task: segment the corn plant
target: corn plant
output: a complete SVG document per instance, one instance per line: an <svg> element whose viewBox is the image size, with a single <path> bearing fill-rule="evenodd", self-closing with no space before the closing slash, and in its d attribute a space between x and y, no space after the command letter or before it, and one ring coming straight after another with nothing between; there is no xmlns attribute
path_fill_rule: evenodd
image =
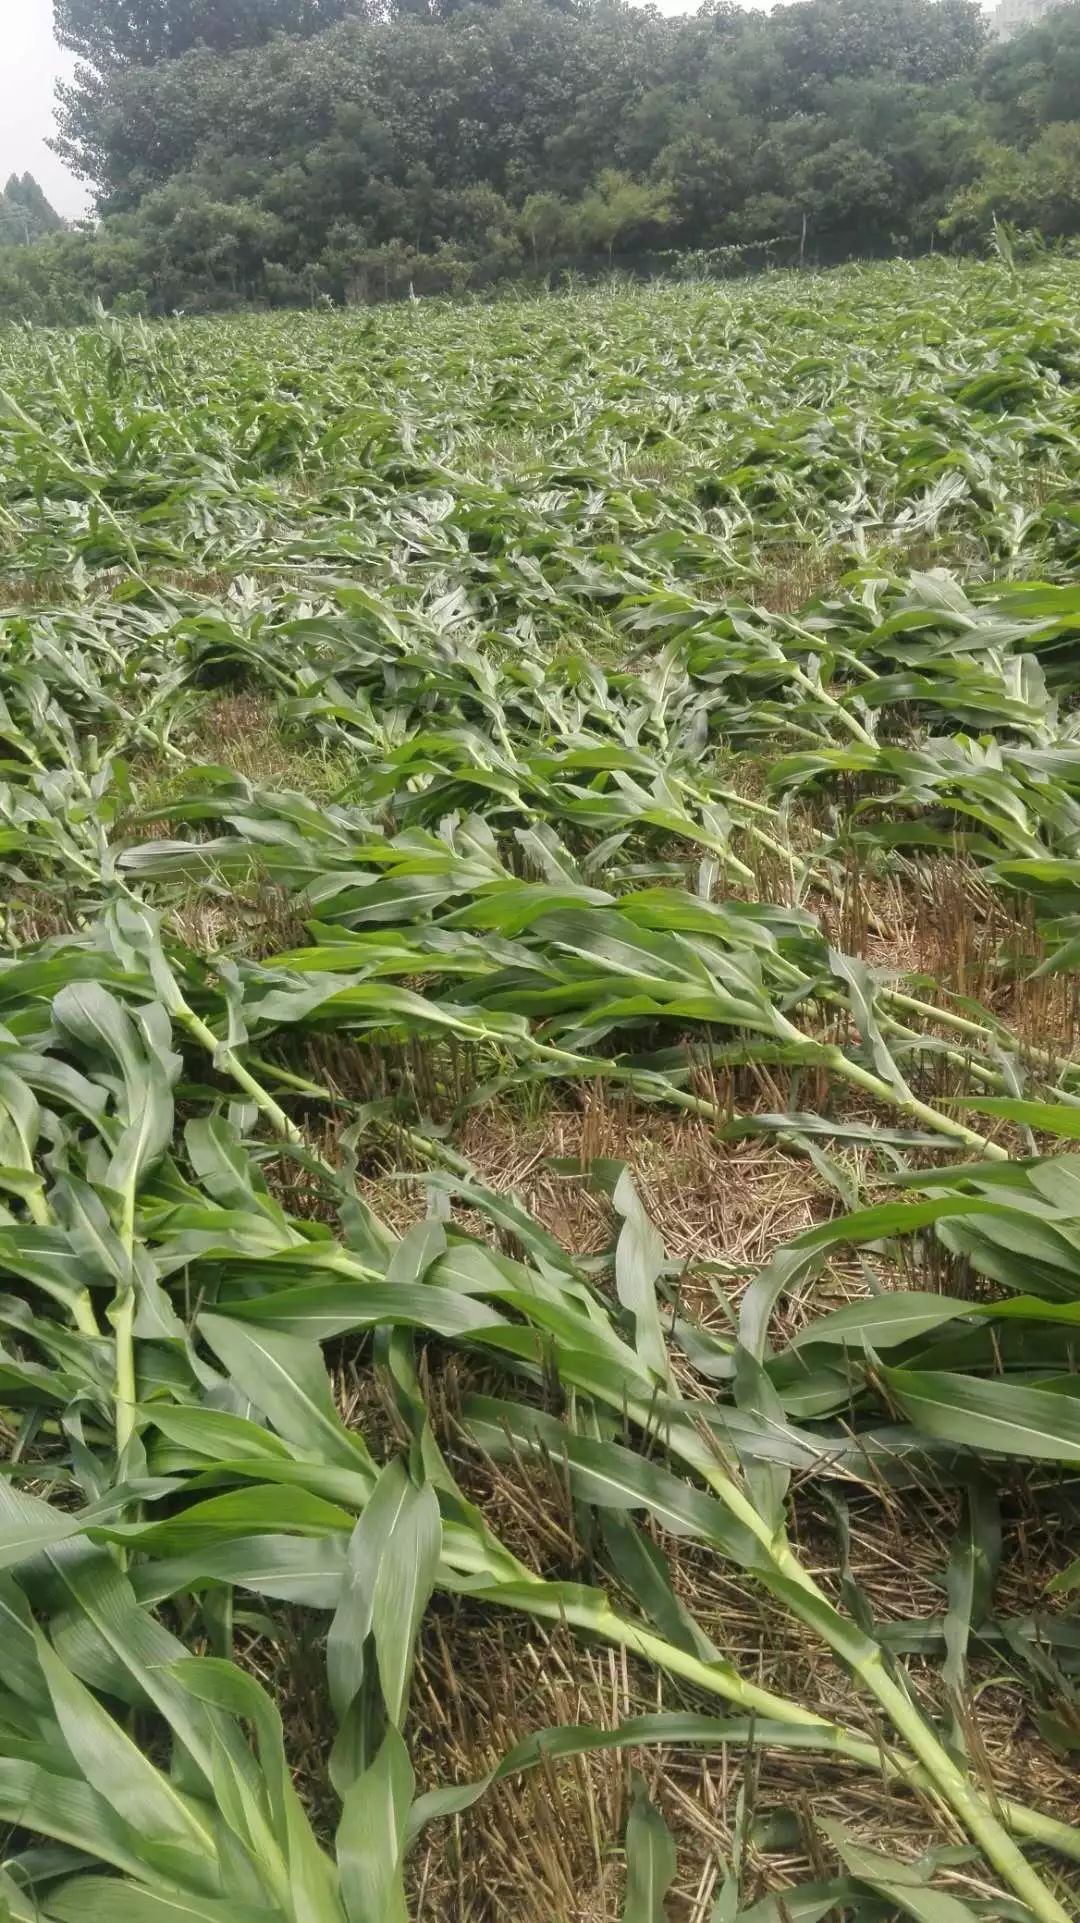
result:
<svg viewBox="0 0 1080 1923"><path fill-rule="evenodd" d="M964 1832L1000 1912L1062 1923L1080 1833L985 1781L967 1704L986 1652L1021 1676L1043 1739L1067 1747L1076 1729L1075 1561L1027 1618L1002 1613L997 1578L1010 1464L1039 1487L1080 1457L1075 1405L1080 1060L1069 1021L1032 1033L1019 1002L1068 991L1080 940L1080 766L1071 701L1078 651L1075 264L1051 258L1028 272L934 262L719 289L664 287L373 314L239 317L0 338L0 1276L0 1600L9 1660L0 1697L1 1912L19 1923L112 1915L137 1923L391 1923L408 1915L410 1845L516 1772L603 1750L738 1746L829 1757L923 1800L949 1845ZM845 1205L759 1268L722 1328L693 1319L628 1173L609 1170L616 1235L607 1261L587 1263L470 1167L455 1130L486 1105L575 1103L594 1084L810 1159ZM615 1728L531 1731L477 1781L416 1784L409 1748L410 1671L430 1598L440 1592L623 1650L680 1703ZM832 1716L745 1673L693 1618L662 1545L685 1536L828 1650L850 1683L850 1713ZM960 1520L934 1619L875 1625L851 1566L846 1498L865 1489L916 1492L926 1480L956 1491ZM236 1604L256 1622L286 1602L327 1628L329 1825L299 1801L278 1703L252 1678L235 1634ZM978 991L895 966L876 889L920 887L962 861L977 915L1009 919L1026 947L989 958ZM841 1872L791 1896L789 1914L959 1915L934 1878L946 1857L900 1866L835 1827L822 1835ZM544 1578L468 1493L474 1463L558 1491L595 1547L590 1569ZM637 1778L626 1831L626 1921L656 1923L674 1878L672 1838ZM399 1237L363 1202L356 1177L371 1138L427 1173L429 1216ZM342 1353L378 1376L398 1424L390 1446L343 1421L329 1364ZM447 1346L485 1375L448 1435L426 1390ZM809 1571L790 1518L809 1487L835 1522L836 1571ZM749 1817L740 1808L714 1914L771 1923L777 1905L740 1909ZM858 1252L861 1294L831 1311L816 1298L835 1256ZM944 1709L927 1712L905 1656L940 1662Z"/></svg>

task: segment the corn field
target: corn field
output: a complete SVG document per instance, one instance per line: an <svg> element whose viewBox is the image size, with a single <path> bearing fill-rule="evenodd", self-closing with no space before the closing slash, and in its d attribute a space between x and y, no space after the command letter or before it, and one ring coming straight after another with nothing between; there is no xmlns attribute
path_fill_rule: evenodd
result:
<svg viewBox="0 0 1080 1923"><path fill-rule="evenodd" d="M0 333L0 1431L0 1917L13 1923L860 1923L1068 1923L1080 1903L1080 1369L1080 1053L1077 1046L1080 951L1080 269L1064 260L1017 272L1005 259L963 267L932 261L718 286L607 288L497 303Z"/></svg>

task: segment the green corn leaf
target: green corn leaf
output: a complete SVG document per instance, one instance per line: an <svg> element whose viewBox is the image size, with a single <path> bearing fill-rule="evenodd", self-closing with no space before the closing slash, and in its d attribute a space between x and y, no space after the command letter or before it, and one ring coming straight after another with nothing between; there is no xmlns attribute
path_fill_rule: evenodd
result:
<svg viewBox="0 0 1080 1923"><path fill-rule="evenodd" d="M788 1427L784 1406L769 1376L756 1358L740 1344L736 1346L734 1385L736 1401L740 1413L750 1418L760 1431L784 1436ZM784 1526L785 1502L790 1480L790 1473L783 1463L760 1454L752 1441L740 1451L740 1460L746 1484L757 1512L775 1536L781 1534Z"/></svg>
<svg viewBox="0 0 1080 1923"><path fill-rule="evenodd" d="M711 1717L681 1712L669 1712L635 1718L608 1730L589 1725L562 1725L531 1733L506 1754L488 1775L471 1784L446 1786L425 1792L414 1804L409 1821L409 1836L413 1839L427 1823L467 1810L496 1782L565 1757L654 1746L721 1748L727 1744L738 1747L759 1742L764 1747L804 1751L828 1747L828 1736L810 1726L772 1723L765 1720Z"/></svg>
<svg viewBox="0 0 1080 1923"><path fill-rule="evenodd" d="M255 1467L261 1467L267 1458L273 1461L291 1461L293 1457L288 1444L270 1430L246 1418L227 1412L199 1406L188 1407L166 1403L146 1404L141 1413L168 1437L189 1452L195 1461L204 1457L208 1460L249 1458Z"/></svg>
<svg viewBox="0 0 1080 1923"><path fill-rule="evenodd" d="M55 1509L40 1499L17 1490L5 1478L0 1478L0 1568L13 1568L26 1561L50 1545L65 1541L79 1534L83 1526L78 1517Z"/></svg>
<svg viewBox="0 0 1080 1923"><path fill-rule="evenodd" d="M154 1705L169 1727L177 1746L173 1758L178 1764L182 1755L202 1786L209 1782L215 1727L173 1680L169 1669L183 1654L183 1644L149 1613L139 1607L133 1587L109 1555L100 1551L80 1557L65 1551L54 1557L54 1571L66 1607L59 1619L64 1655L85 1681L93 1683L106 1676L124 1699Z"/></svg>
<svg viewBox="0 0 1080 1923"><path fill-rule="evenodd" d="M383 1698L391 1723L400 1728L405 1715L412 1672L415 1640L436 1579L441 1553L441 1524L435 1491L428 1485L419 1488L406 1481L391 1527L373 1588L372 1624Z"/></svg>
<svg viewBox="0 0 1080 1923"><path fill-rule="evenodd" d="M254 1298L236 1300L228 1305L229 1320L316 1341L331 1340L343 1334L388 1323L400 1323L450 1338L465 1337L500 1326L505 1319L493 1308L470 1301L446 1288L399 1282L355 1285L343 1282L303 1285Z"/></svg>
<svg viewBox="0 0 1080 1923"><path fill-rule="evenodd" d="M405 1838L414 1785L412 1766L400 1732L391 1724L369 1769L355 1780L346 1793L336 1843L343 1902L348 1923L407 1923L402 1867Z"/></svg>
<svg viewBox="0 0 1080 1923"><path fill-rule="evenodd" d="M737 1912L736 1923L823 1923L823 1919L846 1914L858 1902L861 1893L860 1886L849 1877L837 1877L828 1882L812 1883L787 1888Z"/></svg>
<svg viewBox="0 0 1080 1923"><path fill-rule="evenodd" d="M203 1547L187 1555L148 1562L132 1571L132 1586L138 1601L151 1605L191 1589L232 1585L264 1597L330 1611L336 1606L345 1569L345 1543L340 1533L329 1538L297 1538L287 1535L255 1536Z"/></svg>
<svg viewBox="0 0 1080 1923"><path fill-rule="evenodd" d="M636 1786L626 1831L626 1889L621 1923L666 1923L668 1914L665 1901L675 1877L676 1853L674 1841L666 1823L649 1798L643 1783L639 1781Z"/></svg>
<svg viewBox="0 0 1080 1923"><path fill-rule="evenodd" d="M370 1464L367 1450L360 1438L346 1431L334 1406L320 1352L314 1343L275 1329L250 1328L228 1317L206 1313L200 1317L198 1326L239 1390L273 1425L284 1440L309 1449L339 1465L355 1469Z"/></svg>
<svg viewBox="0 0 1080 1923"><path fill-rule="evenodd" d="M4 1870L0 1868L0 1915L5 1923L41 1923L42 1914L31 1892L23 1888Z"/></svg>
<svg viewBox="0 0 1080 1923"><path fill-rule="evenodd" d="M280 1230L285 1231L287 1226L284 1212L273 1199L260 1173L222 1117L216 1115L206 1118L194 1118L185 1126L184 1141L192 1165L203 1187L225 1208L254 1209Z"/></svg>
<svg viewBox="0 0 1080 1923"><path fill-rule="evenodd" d="M557 1421L531 1409L486 1398L471 1398L463 1413L471 1434L497 1459L515 1451L548 1455L556 1471L566 1464L574 1491L585 1501L623 1511L645 1510L669 1532L704 1539L748 1569L761 1564L761 1545L745 1526L735 1521L716 1498L690 1485L661 1466L622 1446L578 1436Z"/></svg>
<svg viewBox="0 0 1080 1923"><path fill-rule="evenodd" d="M57 1228L24 1224L0 1225L0 1266L8 1273L33 1284L68 1309L88 1285L109 1283L110 1277L95 1261L92 1253L69 1234Z"/></svg>
<svg viewBox="0 0 1080 1923"><path fill-rule="evenodd" d="M266 1880L284 1899L287 1882L287 1906L313 1923L343 1923L331 1866L319 1847L295 1789L285 1755L282 1724L279 1712L260 1685L237 1665L218 1658L184 1658L174 1665L174 1673L184 1690L217 1712L247 1721L253 1727L270 1820L268 1828L260 1805L249 1799L245 1810L235 1805L243 1824L242 1840L249 1848Z"/></svg>
<svg viewBox="0 0 1080 1923"><path fill-rule="evenodd" d="M1080 1462L1080 1407L1068 1397L1044 1390L942 1372L882 1368L880 1375L891 1397L921 1433L953 1443L969 1451L1073 1463Z"/></svg>
<svg viewBox="0 0 1080 1923"><path fill-rule="evenodd" d="M910 1090L885 1042L878 1020L876 987L869 967L858 958L845 955L831 947L828 952L829 965L834 975L846 984L852 1015L863 1040L869 1044L875 1070L903 1101L909 1098Z"/></svg>
<svg viewBox="0 0 1080 1923"><path fill-rule="evenodd" d="M98 1877L78 1877L48 1896L45 1916L56 1923L278 1923L280 1912L239 1904L234 1900L215 1900L188 1893L146 1887Z"/></svg>
<svg viewBox="0 0 1080 1923"><path fill-rule="evenodd" d="M616 1285L620 1302L633 1317L637 1352L644 1366L665 1382L669 1379L669 1367L656 1292L656 1284L664 1263L663 1242L658 1232L646 1215L628 1172L624 1170L618 1179L613 1198L615 1208L623 1219L616 1246L615 1263Z"/></svg>
<svg viewBox="0 0 1080 1923"><path fill-rule="evenodd" d="M1074 1140L1080 1138L1080 1109L1066 1104L1002 1096L991 1096L963 1097L963 1107L979 1114L1014 1121L1041 1133Z"/></svg>
<svg viewBox="0 0 1080 1923"><path fill-rule="evenodd" d="M819 1819L819 1826L832 1842L851 1877L885 1899L903 1916L914 1919L916 1923L971 1923L977 1912L959 1898L946 1891L933 1889L919 1868L899 1862L864 1847L848 1836L841 1824Z"/></svg>
<svg viewBox="0 0 1080 1923"><path fill-rule="evenodd" d="M56 1770L4 1756L0 1758L0 1814L6 1823L72 1847L132 1877L144 1876L148 1868L144 1835L125 1822L107 1799L71 1773L67 1758L58 1757Z"/></svg>
<svg viewBox="0 0 1080 1923"><path fill-rule="evenodd" d="M631 1515L612 1508L600 1510L600 1527L608 1562L622 1585L634 1598L643 1615L656 1626L666 1640L708 1662L716 1659L718 1653L674 1588L667 1560L652 1538L634 1522Z"/></svg>
<svg viewBox="0 0 1080 1923"><path fill-rule="evenodd" d="M994 1313L985 1305L923 1291L905 1289L881 1294L812 1319L796 1334L790 1346L793 1350L819 1345L837 1346L858 1353L887 1349L915 1339L955 1319L979 1312Z"/></svg>
<svg viewBox="0 0 1080 1923"><path fill-rule="evenodd" d="M946 1578L948 1605L943 1623L946 1653L942 1679L961 1701L967 1686L967 1653L971 1634L980 1628L990 1611L1001 1554L1001 1515L997 1493L988 1483L972 1482L964 1490L960 1525L951 1544Z"/></svg>
<svg viewBox="0 0 1080 1923"><path fill-rule="evenodd" d="M211 1888L216 1878L216 1854L208 1812L180 1794L154 1766L87 1689L56 1655L44 1637L37 1636L37 1652L55 1714L69 1751L90 1785L124 1823L149 1843L172 1850L178 1863L185 1864L188 1876Z"/></svg>
<svg viewBox="0 0 1080 1923"><path fill-rule="evenodd" d="M437 1499L431 1487L416 1488L396 1458L383 1470L363 1514L350 1539L346 1573L326 1646L330 1698L341 1729L330 1763L335 1783L343 1794L368 1760L365 1706L360 1699L370 1675L369 1637L372 1641L384 1709L394 1727L402 1724L411 1674L415 1636L434 1584L440 1558L441 1528Z"/></svg>
<svg viewBox="0 0 1080 1923"><path fill-rule="evenodd" d="M263 1535L287 1529L291 1534L321 1536L334 1531L348 1533L354 1524L349 1512L302 1487L255 1484L192 1504L173 1518L156 1522L134 1522L99 1528L95 1534L108 1540L137 1544L142 1553L160 1557L181 1556L198 1550L202 1545L223 1542L235 1543L246 1536Z"/></svg>
<svg viewBox="0 0 1080 1923"><path fill-rule="evenodd" d="M68 984L54 999L53 1014L62 1031L94 1056L120 1069L124 1094L120 1113L123 1126L106 1176L110 1187L126 1193L163 1152L171 1137L173 1121L171 1083L181 1065L166 1043L170 1028L162 1010L147 1009L141 1029L113 995L97 982Z"/></svg>

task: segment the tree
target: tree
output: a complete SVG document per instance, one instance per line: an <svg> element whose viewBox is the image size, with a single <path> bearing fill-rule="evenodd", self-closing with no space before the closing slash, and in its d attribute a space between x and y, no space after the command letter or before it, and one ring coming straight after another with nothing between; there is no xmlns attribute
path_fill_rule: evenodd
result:
<svg viewBox="0 0 1080 1923"><path fill-rule="evenodd" d="M956 196L942 225L948 237L964 240L985 238L998 220L1039 232L1049 239L1080 232L1080 122L1053 122L1025 152L998 144L985 149L980 175Z"/></svg>
<svg viewBox="0 0 1080 1923"><path fill-rule="evenodd" d="M363 10L357 0L54 0L54 33L59 44L75 54L99 75L107 75L129 66L148 66L160 60L173 59L200 44L219 52L259 46L278 33L306 36L319 32L351 12Z"/></svg>
<svg viewBox="0 0 1080 1923"><path fill-rule="evenodd" d="M939 82L969 71L987 42L988 22L977 0L803 0L776 8L769 26L784 68L808 81L858 77L885 71L900 79L921 82Z"/></svg>
<svg viewBox="0 0 1080 1923"><path fill-rule="evenodd" d="M980 92L990 107L993 129L1004 145L1027 145L1043 127L1053 122L1080 120L1080 4L1057 4L1044 18L990 52L982 70Z"/></svg>
<svg viewBox="0 0 1080 1923"><path fill-rule="evenodd" d="M529 194L524 203L517 220L518 229L528 245L534 265L549 260L569 237L571 229L569 209L561 196L548 192Z"/></svg>
<svg viewBox="0 0 1080 1923"><path fill-rule="evenodd" d="M50 233L63 229L64 223L49 202L36 179L27 171L21 177L13 173L8 180L0 198L0 245L28 245Z"/></svg>
<svg viewBox="0 0 1080 1923"><path fill-rule="evenodd" d="M849 138L836 139L801 164L792 180L794 195L814 231L855 235L880 228L896 210L892 175L886 163Z"/></svg>
<svg viewBox="0 0 1080 1923"><path fill-rule="evenodd" d="M351 14L363 14L368 0L54 0L54 33L59 45L76 54L81 62L71 83L59 83L56 88L58 133L51 146L78 176L104 188L106 200L117 171L108 159L108 130L115 122L119 105L113 83L125 75L179 60L198 49L220 55L262 47L279 34L310 38Z"/></svg>
<svg viewBox="0 0 1080 1923"><path fill-rule="evenodd" d="M661 150L655 165L670 189L673 222L687 247L711 247L724 237L731 216L745 205L751 166L736 128L729 123L729 138L723 144L705 132L686 132Z"/></svg>
<svg viewBox="0 0 1080 1923"><path fill-rule="evenodd" d="M579 237L586 248L605 247L611 266L616 242L648 228L656 228L666 226L671 218L670 192L666 183L650 184L636 181L617 170L608 168L602 171L593 187L583 198L576 210L576 226Z"/></svg>

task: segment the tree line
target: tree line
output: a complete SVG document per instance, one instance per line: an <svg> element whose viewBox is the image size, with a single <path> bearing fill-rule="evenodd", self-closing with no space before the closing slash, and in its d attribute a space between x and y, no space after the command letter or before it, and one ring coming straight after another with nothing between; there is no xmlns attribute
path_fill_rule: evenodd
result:
<svg viewBox="0 0 1080 1923"><path fill-rule="evenodd" d="M94 193L94 219L69 232L15 231L0 201L0 315L63 321L101 301L153 312L245 304L367 300L416 291L456 290L595 264L663 261L697 269L981 244L996 219L1058 239L1080 232L1080 0L1069 0L1009 43L991 43L978 0L803 0L762 15L719 0L675 19L619 0L55 0L57 38L79 58L74 81L60 89L58 152Z"/></svg>

